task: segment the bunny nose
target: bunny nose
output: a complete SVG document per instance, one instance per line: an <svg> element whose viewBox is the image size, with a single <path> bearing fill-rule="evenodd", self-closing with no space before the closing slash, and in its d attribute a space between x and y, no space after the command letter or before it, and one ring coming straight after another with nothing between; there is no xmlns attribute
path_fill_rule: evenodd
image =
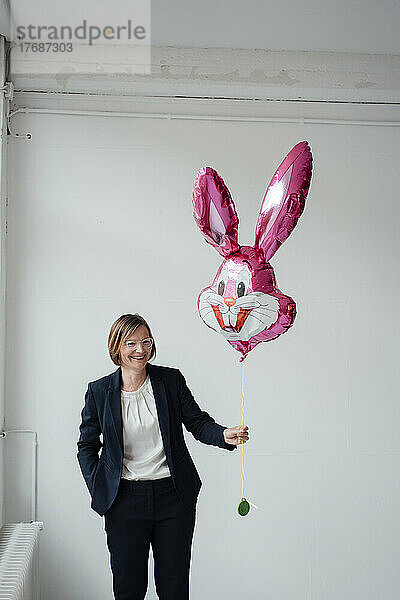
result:
<svg viewBox="0 0 400 600"><path fill-rule="evenodd" d="M235 298L231 297L226 297L224 300L225 304L230 307L231 306L233 306L236 302Z"/></svg>

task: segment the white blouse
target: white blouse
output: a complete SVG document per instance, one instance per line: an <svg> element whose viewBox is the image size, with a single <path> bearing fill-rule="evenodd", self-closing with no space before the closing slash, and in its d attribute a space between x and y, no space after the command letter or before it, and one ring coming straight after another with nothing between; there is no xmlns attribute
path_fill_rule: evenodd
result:
<svg viewBox="0 0 400 600"><path fill-rule="evenodd" d="M124 452L122 477L126 479L143 480L164 478L170 476L170 471L167 463L159 425L156 405L149 375L147 374L146 380L138 390L130 392L121 389L121 399L123 430Z"/></svg>

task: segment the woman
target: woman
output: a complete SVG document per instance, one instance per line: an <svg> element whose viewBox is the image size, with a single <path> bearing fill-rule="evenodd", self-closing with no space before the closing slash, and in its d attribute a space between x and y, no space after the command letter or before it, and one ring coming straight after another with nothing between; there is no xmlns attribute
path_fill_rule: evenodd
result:
<svg viewBox="0 0 400 600"><path fill-rule="evenodd" d="M144 600L147 588L148 559L150 543L153 551L155 584L158 596L163 600L187 600L189 596L189 575L192 539L195 522L197 497L202 483L186 446L181 424L200 442L230 450L249 439L247 426L223 427L197 405L179 369L150 364L149 360L156 356L156 347L149 325L139 314L126 314L118 318L112 325L108 339L109 356L119 368L111 374L89 383L81 415L80 434L77 458L92 499L91 507L104 518L113 580L113 588L115 600ZM100 458L97 454L103 446ZM98 439L102 432L103 442Z"/></svg>

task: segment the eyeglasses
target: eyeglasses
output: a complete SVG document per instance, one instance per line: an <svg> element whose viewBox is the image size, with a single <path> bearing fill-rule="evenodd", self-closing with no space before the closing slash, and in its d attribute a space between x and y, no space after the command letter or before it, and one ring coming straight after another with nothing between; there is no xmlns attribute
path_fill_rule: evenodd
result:
<svg viewBox="0 0 400 600"><path fill-rule="evenodd" d="M149 337L142 340L132 340L125 342L125 346L132 350L136 350L139 344L141 343L143 348L147 351L148 350L152 347L153 343L153 339Z"/></svg>

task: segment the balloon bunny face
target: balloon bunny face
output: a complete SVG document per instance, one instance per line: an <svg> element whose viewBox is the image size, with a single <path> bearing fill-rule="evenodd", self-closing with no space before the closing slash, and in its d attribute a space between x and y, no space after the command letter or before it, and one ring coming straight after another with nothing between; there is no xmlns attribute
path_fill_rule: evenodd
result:
<svg viewBox="0 0 400 600"><path fill-rule="evenodd" d="M268 187L262 203L256 229L254 246L238 246L238 219L232 198L222 179L213 168L205 167L198 171L193 192L194 219L205 238L224 258L211 285L202 290L198 298L198 309L200 316L207 326L222 334L235 349L242 353L241 361L259 342L272 340L286 331L292 325L296 315L296 305L293 299L281 292L276 286L275 274L269 260L293 230L303 210L311 179L312 165L312 155L307 142L301 142L290 151L276 171Z"/></svg>

